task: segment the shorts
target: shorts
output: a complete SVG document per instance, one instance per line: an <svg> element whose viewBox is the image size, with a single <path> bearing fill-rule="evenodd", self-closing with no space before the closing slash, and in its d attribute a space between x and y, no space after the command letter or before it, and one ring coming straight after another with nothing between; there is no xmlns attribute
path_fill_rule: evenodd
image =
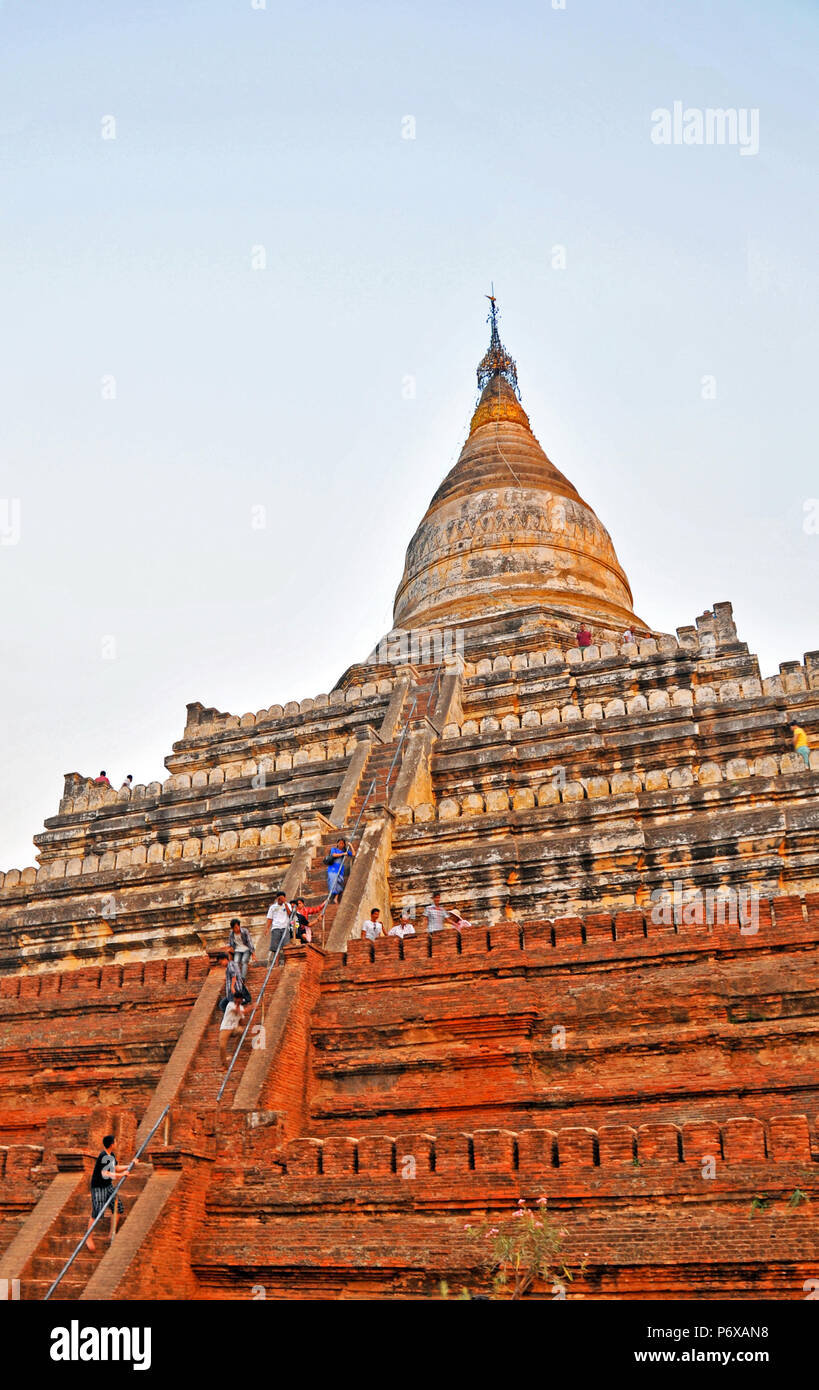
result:
<svg viewBox="0 0 819 1390"><path fill-rule="evenodd" d="M91 1188L92 1216L94 1218L98 1217L111 1195L113 1188L110 1186L106 1188ZM121 1199L117 1196L116 1203L117 1210L119 1214L124 1214L124 1209ZM111 1203L107 1209L109 1211L113 1211L115 1203Z"/></svg>
<svg viewBox="0 0 819 1390"><path fill-rule="evenodd" d="M274 956L280 942L282 942L282 949L279 955L279 963L283 964L284 945L289 937L289 927L273 927L270 932L270 942L269 949L270 959Z"/></svg>

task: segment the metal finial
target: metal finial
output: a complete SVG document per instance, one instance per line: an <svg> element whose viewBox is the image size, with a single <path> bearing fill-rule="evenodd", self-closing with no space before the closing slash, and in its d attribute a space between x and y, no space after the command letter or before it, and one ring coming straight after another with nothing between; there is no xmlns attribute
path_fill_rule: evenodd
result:
<svg viewBox="0 0 819 1390"><path fill-rule="evenodd" d="M490 346L478 366L477 375L479 390L483 390L489 381L498 376L503 376L513 388L515 393L519 396L515 362L502 344L499 336L497 299L494 293L494 284L491 284L491 294L485 296L490 302L490 311L486 321L491 325Z"/></svg>

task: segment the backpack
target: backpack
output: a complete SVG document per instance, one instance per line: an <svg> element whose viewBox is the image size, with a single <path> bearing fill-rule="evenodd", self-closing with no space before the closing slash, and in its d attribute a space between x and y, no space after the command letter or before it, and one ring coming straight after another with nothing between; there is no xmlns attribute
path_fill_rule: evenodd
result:
<svg viewBox="0 0 819 1390"><path fill-rule="evenodd" d="M246 1005L251 1003L251 995L245 983L235 978L234 977L231 998L223 993L220 997L217 1003L217 1008L220 1013L224 1013L227 1007L230 1002Z"/></svg>
<svg viewBox="0 0 819 1390"><path fill-rule="evenodd" d="M239 976L233 976L231 983L231 995L232 1001L238 1004L249 1004L251 1001L251 996L246 984Z"/></svg>

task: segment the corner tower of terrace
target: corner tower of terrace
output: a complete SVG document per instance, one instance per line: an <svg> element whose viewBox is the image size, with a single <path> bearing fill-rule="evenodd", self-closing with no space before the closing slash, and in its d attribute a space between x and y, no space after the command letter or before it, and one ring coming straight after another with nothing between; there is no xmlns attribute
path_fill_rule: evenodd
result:
<svg viewBox="0 0 819 1390"><path fill-rule="evenodd" d="M490 295L490 345L477 370L480 395L467 438L457 462L437 490L408 547L404 571L395 599L394 624L403 629L442 625L475 625L489 619L528 617L529 622L558 638L572 635L581 619L616 632L643 625L633 612L631 590L606 529L569 480L551 462L537 440L519 398L516 364L500 340L496 300Z"/></svg>

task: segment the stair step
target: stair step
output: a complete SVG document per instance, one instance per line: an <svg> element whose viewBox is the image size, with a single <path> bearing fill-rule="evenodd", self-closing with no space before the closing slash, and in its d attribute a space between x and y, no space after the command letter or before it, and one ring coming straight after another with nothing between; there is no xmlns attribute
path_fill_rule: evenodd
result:
<svg viewBox="0 0 819 1390"><path fill-rule="evenodd" d="M108 1247L106 1241L104 1245L98 1241L96 1256L84 1259L80 1255L61 1282L61 1288L67 1279L80 1290L84 1288ZM35 1279L43 1279L48 1286L57 1278L65 1265L67 1257L50 1257L39 1254L32 1262L32 1274Z"/></svg>
<svg viewBox="0 0 819 1390"><path fill-rule="evenodd" d="M85 1282L72 1282L69 1275L66 1275L50 1298L49 1302L70 1301L77 1301L85 1287ZM24 1281L21 1287L21 1301L42 1301L53 1280L32 1278Z"/></svg>

